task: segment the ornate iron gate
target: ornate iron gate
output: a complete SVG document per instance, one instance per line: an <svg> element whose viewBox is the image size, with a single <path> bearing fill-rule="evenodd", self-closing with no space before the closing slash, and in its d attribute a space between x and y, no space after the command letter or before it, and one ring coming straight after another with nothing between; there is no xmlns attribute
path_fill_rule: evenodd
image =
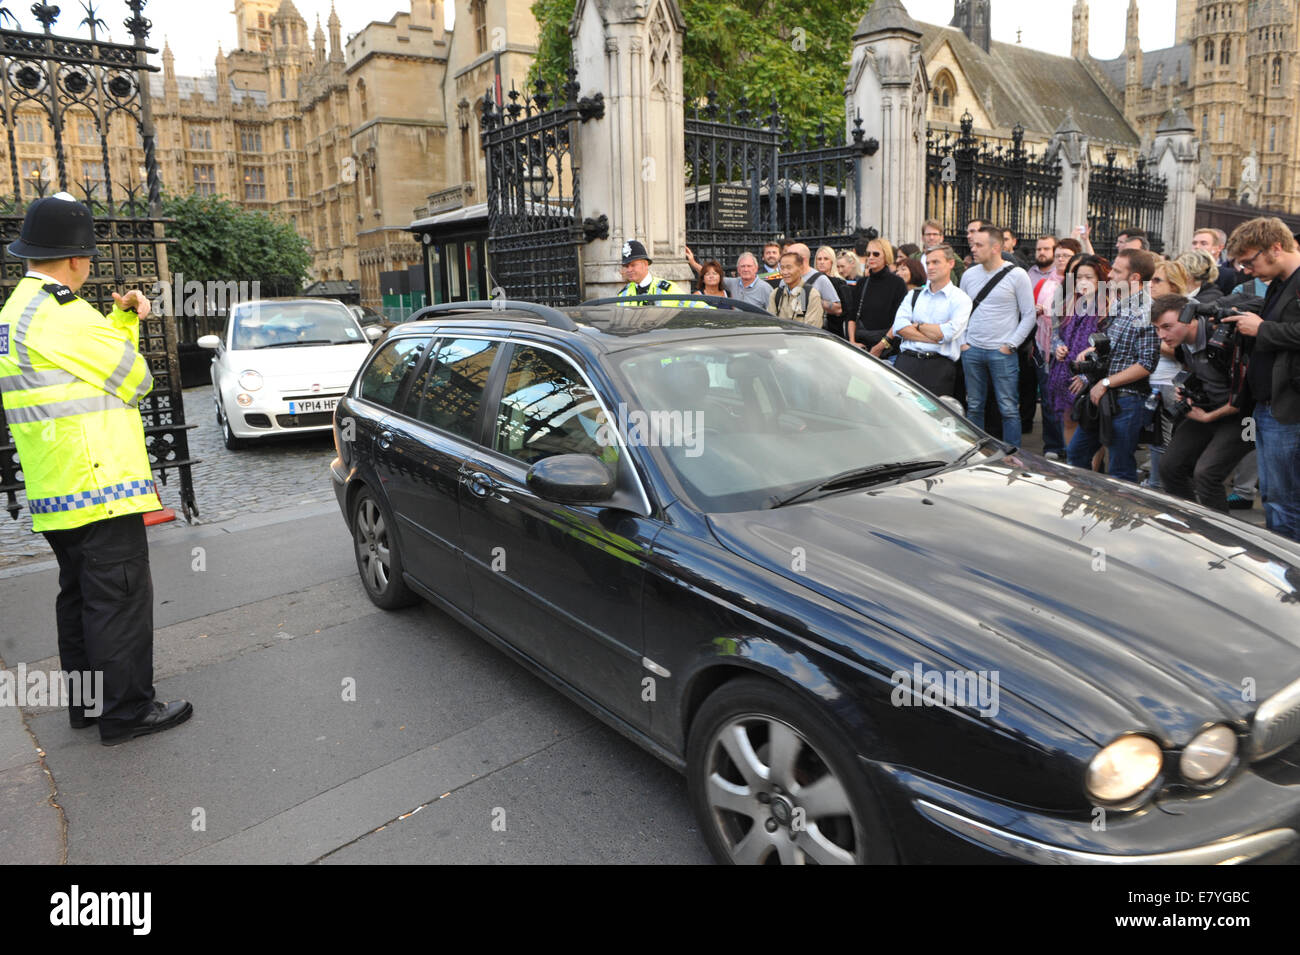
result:
<svg viewBox="0 0 1300 955"><path fill-rule="evenodd" d="M825 244L841 247L851 245L857 234L848 204L860 186L860 157L874 154L879 143L865 137L858 119L850 142L841 131L829 138L823 126L816 138L793 143L786 139L776 102L771 102L767 116L752 111L743 97L735 110L720 108L711 90L703 107L695 106L685 118L686 196L686 242L699 261L716 258L729 269L742 251L757 251L776 236L797 238L813 248ZM729 218L720 217L721 189L730 191Z"/></svg>
<svg viewBox="0 0 1300 955"><path fill-rule="evenodd" d="M579 99L576 70L570 69L568 79L561 87L562 103L552 108L545 81L539 80L531 97L510 89L507 104L498 104L491 90L482 101L481 141L485 152L488 216L488 274L493 298L505 297L558 306L578 303L584 298L581 252L584 243L609 234L605 216L593 221L582 217L577 124L604 115L603 93Z"/></svg>
<svg viewBox="0 0 1300 955"><path fill-rule="evenodd" d="M158 70L146 60L158 50L145 45L152 23L142 15L147 0L125 0L132 15L124 22L135 43L128 45L101 40L97 33L105 26L91 3L83 3L90 39L54 35L52 29L60 8L38 3L30 8L45 30L39 33L0 29L0 107L7 136L12 194L0 198L0 247L6 246L20 235L27 200L60 190L78 194L93 210L100 255L79 295L105 312L113 306L112 293L137 286L147 293L165 273L165 244L148 75ZM170 469L180 472L182 510L188 520L197 513L185 422L174 319L155 311L140 324L140 347L156 383L151 393L139 403L151 464L165 485ZM114 183L108 142L115 118L137 130L146 177L141 184L129 170L124 184ZM92 122L99 140L102 178L84 175L79 182L69 170L65 146L72 122ZM37 115L42 143L46 129L51 133L54 157L44 157L35 176L21 176L16 137L19 122L30 122L29 115ZM20 463L0 412L0 489L11 517L17 519ZM0 271L0 304L24 275L23 263L6 256ZM6 10L0 20L16 21Z"/></svg>
<svg viewBox="0 0 1300 955"><path fill-rule="evenodd" d="M1011 230L1022 239L1055 232L1056 200L1060 185L1060 168L1024 148L1024 129L1018 124L1014 127L1009 145L975 137L971 113L965 112L960 119L960 131L955 140L948 131L939 140L932 129L927 130L926 216L941 221L945 236L961 257L969 251L966 238L966 224L977 218Z"/></svg>
<svg viewBox="0 0 1300 955"><path fill-rule="evenodd" d="M1139 156L1136 168L1127 169L1116 167L1117 152L1111 150L1106 153L1106 165L1093 164L1088 183L1088 215L1093 246L1104 253L1114 249L1116 237L1125 229L1138 228L1146 231L1151 250L1163 253L1163 214L1167 191L1164 178L1146 173L1146 160Z"/></svg>

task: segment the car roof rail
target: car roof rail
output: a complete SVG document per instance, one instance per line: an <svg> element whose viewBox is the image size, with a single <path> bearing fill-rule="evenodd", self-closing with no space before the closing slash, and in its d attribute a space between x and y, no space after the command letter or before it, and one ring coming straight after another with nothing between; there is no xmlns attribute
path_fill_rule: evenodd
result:
<svg viewBox="0 0 1300 955"><path fill-rule="evenodd" d="M441 303L423 307L411 315L408 321L415 321L465 311L473 312L490 310L497 312L511 310L528 312L544 321L547 325L567 331L575 331L579 326L569 316L552 307L528 302L500 299L484 300Z"/></svg>
<svg viewBox="0 0 1300 955"><path fill-rule="evenodd" d="M746 301L723 296L711 296L688 293L603 297L582 302L579 307L612 304L633 304L678 303L685 299L704 302L715 308L745 311L773 317L771 313Z"/></svg>

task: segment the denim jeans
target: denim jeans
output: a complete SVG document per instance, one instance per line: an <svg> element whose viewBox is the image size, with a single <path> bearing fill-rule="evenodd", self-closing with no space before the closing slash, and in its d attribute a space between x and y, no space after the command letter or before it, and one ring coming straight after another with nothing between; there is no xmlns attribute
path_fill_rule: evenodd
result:
<svg viewBox="0 0 1300 955"><path fill-rule="evenodd" d="M973 346L962 352L967 404L967 417L978 427L983 429L990 379L1002 420L1002 440L1018 447L1022 437L1019 402L1017 353L1003 354L999 349L987 349Z"/></svg>
<svg viewBox="0 0 1300 955"><path fill-rule="evenodd" d="M1050 368L1046 361L1035 361L1036 366L1042 417L1043 453L1053 452L1063 456L1065 448L1062 422L1051 407L1047 392L1047 380Z"/></svg>
<svg viewBox="0 0 1300 955"><path fill-rule="evenodd" d="M1268 405L1260 404L1254 410L1260 495L1262 499L1267 528L1293 540L1300 541L1300 423L1282 424L1274 418Z"/></svg>
<svg viewBox="0 0 1300 955"><path fill-rule="evenodd" d="M1136 395L1118 395L1118 412L1112 423L1112 442L1108 447L1108 473L1113 477L1135 483L1137 476L1136 451L1146 415L1143 398ZM1073 466L1090 467L1093 456L1101 446L1098 435L1080 427L1075 432L1067 451L1068 462Z"/></svg>

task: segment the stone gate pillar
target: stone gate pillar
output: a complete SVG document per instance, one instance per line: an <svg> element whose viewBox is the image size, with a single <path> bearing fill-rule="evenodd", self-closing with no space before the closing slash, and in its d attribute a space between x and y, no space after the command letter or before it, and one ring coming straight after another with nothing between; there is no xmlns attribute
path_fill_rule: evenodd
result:
<svg viewBox="0 0 1300 955"><path fill-rule="evenodd" d="M853 120L860 116L865 137L879 141L879 150L861 160L861 187L852 204L857 227L874 227L893 243L920 242L926 195L925 114L929 85L921 55L921 31L898 0L876 0L856 28L846 95L846 116L850 137Z"/></svg>
<svg viewBox="0 0 1300 955"><path fill-rule="evenodd" d="M579 133L582 162L581 183L583 216L589 218L608 217L610 238L594 240L584 248L585 291L589 298L611 294L624 284L618 279L622 244L633 238L643 242L652 257L655 277L687 282L693 274L685 262L685 162L682 47L685 24L676 0L578 0L569 30L581 96L604 93L605 116L580 124Z"/></svg>
<svg viewBox="0 0 1300 955"><path fill-rule="evenodd" d="M1079 127L1071 108L1051 138L1045 153L1045 159L1058 161L1061 178L1056 200L1055 234L1059 237L1077 238L1076 228L1088 223L1088 182L1091 168L1087 139Z"/></svg>
<svg viewBox="0 0 1300 955"><path fill-rule="evenodd" d="M1173 252L1191 247L1196 209L1196 184L1199 173L1199 151L1193 123L1181 107L1176 105L1164 117L1158 127L1150 155L1150 161L1157 173L1166 180L1167 192L1163 218L1164 249Z"/></svg>

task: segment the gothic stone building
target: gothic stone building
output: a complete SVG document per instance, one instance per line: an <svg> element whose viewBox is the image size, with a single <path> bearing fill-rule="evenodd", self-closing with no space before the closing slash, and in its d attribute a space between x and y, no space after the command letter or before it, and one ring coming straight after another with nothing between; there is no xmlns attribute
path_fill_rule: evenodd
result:
<svg viewBox="0 0 1300 955"><path fill-rule="evenodd" d="M1128 2L1125 55L1102 62L1089 57L1086 43L1089 8L1088 0L1076 0L1074 7L1075 35L1074 56L1108 81L1107 93L1148 141L1164 114L1177 102L1193 121L1201 147L1200 198L1220 200L1250 200L1255 206L1300 213L1300 130L1295 119L1300 111L1300 80L1296 69L1300 7L1296 0L1177 0L1175 45L1167 48L1143 51L1138 41L1138 3Z"/></svg>

